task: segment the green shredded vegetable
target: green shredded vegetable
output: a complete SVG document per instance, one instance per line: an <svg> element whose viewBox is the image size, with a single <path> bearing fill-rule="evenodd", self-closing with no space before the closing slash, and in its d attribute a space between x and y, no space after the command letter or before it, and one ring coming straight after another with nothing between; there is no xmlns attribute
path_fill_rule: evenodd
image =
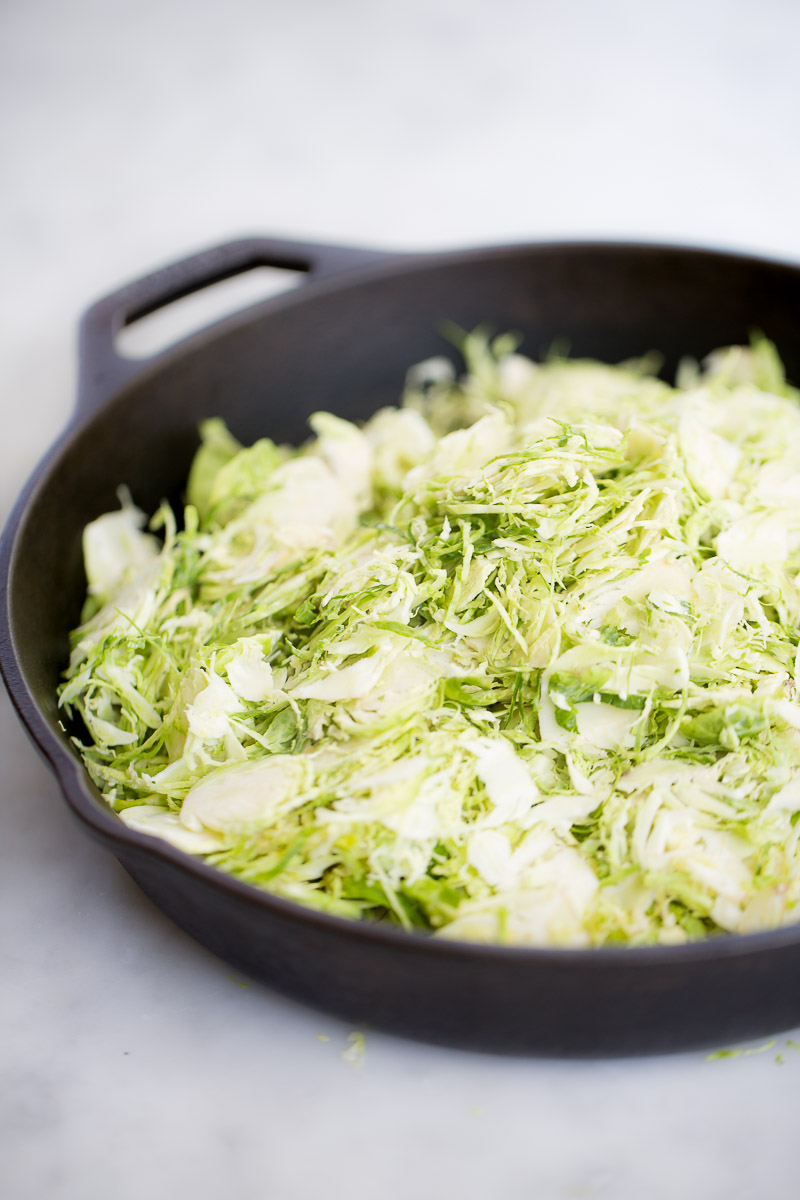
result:
<svg viewBox="0 0 800 1200"><path fill-rule="evenodd" d="M653 376L653 358L616 367L552 356L540 366L480 330L459 339L468 372L460 379L444 358L411 369L402 403L357 426L325 412L311 417L312 439L298 451L262 439L243 449L220 420L205 421L180 520L165 504L149 523L128 497L84 530L87 600L59 697L88 772L121 820L257 887L335 915L385 921L444 937L541 945L661 944L777 926L800 917L800 704L796 695L800 633L800 408L773 346L763 338L681 365L676 388Z"/></svg>

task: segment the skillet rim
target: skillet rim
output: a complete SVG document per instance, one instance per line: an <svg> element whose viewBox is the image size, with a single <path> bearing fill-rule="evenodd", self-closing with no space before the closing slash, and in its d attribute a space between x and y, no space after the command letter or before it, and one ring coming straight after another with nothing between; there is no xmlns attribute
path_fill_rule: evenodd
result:
<svg viewBox="0 0 800 1200"><path fill-rule="evenodd" d="M753 933L727 933L680 945L617 945L579 948L511 946L440 938L391 925L336 916L310 908L239 880L153 836L132 831L106 803L75 753L53 730L34 697L21 665L14 628L11 598L14 574L32 510L62 459L88 432L95 416L158 373L228 331L325 294L349 290L376 279L452 264L457 265L542 253L572 256L623 253L635 254L662 253L684 259L736 262L800 277L800 260L669 240L581 239L557 238L484 247L414 253L375 252L377 259L310 277L296 288L251 305L179 340L154 357L128 365L122 380L98 403L82 405L80 400L66 426L33 470L10 513L0 539L0 673L22 725L56 777L65 803L91 835L116 854L115 847L155 860L250 907L329 934L412 954L542 967L569 966L605 971L618 965L639 969L712 963L744 957L756 958L800 944L800 922ZM108 296L86 310L83 320L112 298ZM332 247L347 254L347 247Z"/></svg>

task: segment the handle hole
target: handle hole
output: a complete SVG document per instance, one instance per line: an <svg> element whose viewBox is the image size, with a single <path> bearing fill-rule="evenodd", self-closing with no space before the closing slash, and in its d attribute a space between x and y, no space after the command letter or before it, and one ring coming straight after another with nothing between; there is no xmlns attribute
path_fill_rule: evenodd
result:
<svg viewBox="0 0 800 1200"><path fill-rule="evenodd" d="M238 311L298 286L305 279L305 274L292 269L258 266L192 293L134 321L117 332L114 345L118 353L128 359L145 359L164 351L176 342Z"/></svg>

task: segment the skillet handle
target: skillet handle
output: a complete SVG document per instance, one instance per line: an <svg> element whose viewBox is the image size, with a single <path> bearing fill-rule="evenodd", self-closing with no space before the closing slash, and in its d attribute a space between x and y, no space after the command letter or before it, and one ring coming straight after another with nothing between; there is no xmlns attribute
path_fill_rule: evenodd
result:
<svg viewBox="0 0 800 1200"><path fill-rule="evenodd" d="M100 407L115 390L145 369L153 359L133 360L120 356L115 347L115 337L122 328L188 295L257 267L278 267L305 273L314 280L397 256L388 252L260 237L253 237L228 242L182 259L136 281L101 299L87 310L80 323L77 416L84 416Z"/></svg>

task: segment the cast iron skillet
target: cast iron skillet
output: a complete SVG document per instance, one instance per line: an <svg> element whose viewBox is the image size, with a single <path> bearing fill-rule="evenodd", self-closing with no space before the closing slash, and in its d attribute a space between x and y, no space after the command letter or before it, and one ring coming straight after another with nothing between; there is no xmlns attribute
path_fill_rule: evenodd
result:
<svg viewBox="0 0 800 1200"><path fill-rule="evenodd" d="M398 398L407 366L445 349L436 331L446 319L469 329L482 321L523 332L528 354L566 337L574 354L616 361L656 348L664 352L667 375L684 353L700 357L716 346L745 341L754 328L775 340L791 377L800 381L800 267L729 254L649 245L550 244L405 257L256 238L223 245L157 272L104 299L88 311L81 326L79 396L73 421L28 484L9 521L0 548L2 587L1 671L23 724L59 779L68 804L87 830L111 850L138 884L179 926L236 968L293 996L353 1020L428 1040L496 1051L596 1055L665 1051L773 1033L800 1022L800 926L679 947L533 950L460 944L321 915L254 889L123 825L90 782L59 724L55 692L84 590L80 543L84 523L116 505L116 487L125 481L141 507L152 511L164 496L179 499L203 416L220 414L245 443L267 433L278 441L301 441L306 417L321 407L355 420ZM115 352L114 335L123 326L189 293L261 264L307 271L305 286L226 320L143 364L126 361Z"/></svg>

